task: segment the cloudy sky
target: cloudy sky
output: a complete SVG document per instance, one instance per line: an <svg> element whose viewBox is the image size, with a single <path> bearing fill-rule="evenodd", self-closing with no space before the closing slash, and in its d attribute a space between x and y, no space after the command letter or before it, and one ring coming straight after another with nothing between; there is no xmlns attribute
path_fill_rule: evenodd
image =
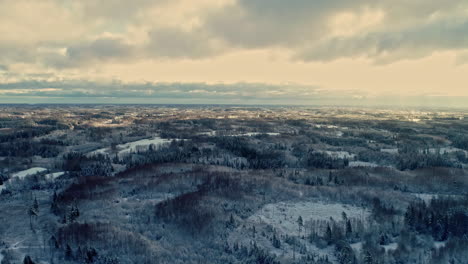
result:
<svg viewBox="0 0 468 264"><path fill-rule="evenodd" d="M414 101L434 103L463 104L468 97L468 1L460 0L197 0L0 0L0 103L42 102L177 103L240 103L305 104L330 103L345 104L349 101L370 100L381 103Z"/></svg>

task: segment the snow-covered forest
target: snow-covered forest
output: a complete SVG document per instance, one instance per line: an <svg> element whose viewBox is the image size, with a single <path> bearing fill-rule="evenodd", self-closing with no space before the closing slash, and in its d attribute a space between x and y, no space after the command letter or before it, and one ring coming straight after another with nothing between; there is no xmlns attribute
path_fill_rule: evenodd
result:
<svg viewBox="0 0 468 264"><path fill-rule="evenodd" d="M35 105L2 105L0 112L0 263L91 263L102 264L153 263L366 263L397 264L401 263L456 264L468 263L468 112L453 110L409 110L309 107L184 106Z"/></svg>

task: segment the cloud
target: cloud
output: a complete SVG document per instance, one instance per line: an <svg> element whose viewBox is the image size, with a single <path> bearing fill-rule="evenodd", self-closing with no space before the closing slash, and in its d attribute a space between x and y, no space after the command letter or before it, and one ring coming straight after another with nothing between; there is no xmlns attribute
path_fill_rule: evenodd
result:
<svg viewBox="0 0 468 264"><path fill-rule="evenodd" d="M382 53L390 60L409 59L426 56L436 51L466 47L467 24L468 2L460 0L434 1L420 0L409 1L403 0L337 0L321 1L299 0L231 0L230 4L216 5L214 1L205 0L204 8L196 9L186 7L195 5L191 1L181 0L170 1L164 0L153 1L147 0L126 1L122 0L111 1L99 0L70 1L46 0L38 2L5 0L0 3L0 9L9 10L0 21L0 32L5 40L0 45L0 64L20 63L38 63L48 67L85 67L90 63L116 61L129 61L141 59L202 59L220 55L238 49L268 49L280 47L290 51L294 59L305 61L317 60L322 61L332 60L337 58L362 56L377 60L382 59ZM363 28L356 27L350 36L332 36L330 32L340 32L339 25L333 21L347 15L355 18L368 19L369 13L382 14L381 18ZM166 23L171 15L183 20ZM27 11L31 9L39 10L41 15ZM187 16L185 21L178 16L181 12Z"/></svg>
<svg viewBox="0 0 468 264"><path fill-rule="evenodd" d="M223 44L216 40L211 38L204 30L186 31L175 28L162 28L160 29L156 29L150 32L149 35L150 40L146 48L149 56L158 58L192 58L194 59L210 57L220 54L223 50Z"/></svg>
<svg viewBox="0 0 468 264"><path fill-rule="evenodd" d="M214 84L198 83L138 83L106 82L70 81L25 81L0 84L0 103L102 103L106 104L129 103L147 103L152 104L165 103L231 104L255 104L306 105L372 106L397 107L405 106L444 107L466 108L467 97L434 96L429 94L422 94L409 96L393 95L389 94L376 96L372 96L352 90L342 91L335 91L325 90L319 87L290 84L279 85L256 83Z"/></svg>
<svg viewBox="0 0 468 264"><path fill-rule="evenodd" d="M45 65L52 66L58 68L62 68L84 66L97 62L104 62L114 60L120 60L132 58L136 53L135 47L118 38L103 37L86 43L73 44L61 50L54 50L42 53L41 56Z"/></svg>
<svg viewBox="0 0 468 264"><path fill-rule="evenodd" d="M437 51L456 50L462 50L468 48L468 19L462 21L444 20L416 26L399 31L384 32L386 31L368 33L355 36L345 37L337 37L325 40L311 47L299 52L295 57L300 60L311 61L317 60L320 61L326 61L344 57L365 57L373 59L377 62L387 63L403 59L412 59L427 56Z"/></svg>

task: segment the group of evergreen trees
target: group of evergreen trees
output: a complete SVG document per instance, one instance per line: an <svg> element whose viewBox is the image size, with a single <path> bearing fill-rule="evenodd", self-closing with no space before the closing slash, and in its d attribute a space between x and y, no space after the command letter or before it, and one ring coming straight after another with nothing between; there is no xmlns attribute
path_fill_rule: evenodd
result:
<svg viewBox="0 0 468 264"><path fill-rule="evenodd" d="M427 204L424 202L412 203L408 208L405 214L405 223L409 229L422 234L428 234L438 241L443 241L451 237L468 238L468 200L464 199L436 198L438 199L433 199Z"/></svg>

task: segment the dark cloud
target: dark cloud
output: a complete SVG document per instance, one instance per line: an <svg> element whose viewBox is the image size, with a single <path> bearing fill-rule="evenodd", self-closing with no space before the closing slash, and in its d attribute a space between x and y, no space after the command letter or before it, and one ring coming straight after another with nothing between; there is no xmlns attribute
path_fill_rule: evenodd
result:
<svg viewBox="0 0 468 264"><path fill-rule="evenodd" d="M468 48L466 39L468 26L465 12L468 8L468 2L464 0L448 0L444 1L428 0L332 0L325 1L305 0L238 0L229 5L198 14L199 23L190 28L159 26L146 24L144 18L147 11L173 2L166 0L137 0L133 1L117 0L113 1L97 0L71 1L72 0L55 2L60 6L83 21L89 27L83 38L74 37L68 40L57 40L17 43L0 43L0 64L9 65L13 63L35 63L55 68L84 67L98 63L112 61L126 62L142 59L204 59L241 49L267 49L280 47L290 51L295 59L303 61L326 61L344 57L365 57L381 62L418 58L442 50L459 50ZM359 15L366 11L384 13L382 24L347 37L330 37L329 19L341 12L351 12ZM148 42L132 41L130 28L148 28ZM104 37L106 32L117 32L118 37ZM67 52L53 51L61 48Z"/></svg>
<svg viewBox="0 0 468 264"><path fill-rule="evenodd" d="M468 48L468 19L463 21L444 20L412 27L401 31L385 32L376 32L355 36L329 39L300 52L296 57L298 60L315 60L326 61L344 57L352 57L361 56L375 59L378 62L390 62L402 59L420 58L428 55L436 51L451 50L462 50Z"/></svg>
<svg viewBox="0 0 468 264"><path fill-rule="evenodd" d="M412 1L357 0L353 1L341 0L320 1L298 0L285 1L279 0L240 0L233 5L220 12L212 14L207 18L205 26L217 37L221 38L231 45L247 48L265 48L279 46L289 48L296 54L295 58L303 61L318 60L323 61L340 57L352 57L364 55L374 59L385 53L396 60L424 56L439 50L466 48L467 24L463 20L466 16L454 16L457 10L468 7L468 2L459 0L437 1L416 0ZM352 36L348 38L334 38L328 39L327 35L329 30L328 19L332 16L345 11L359 14L364 10L382 11L384 15L383 25L379 25L372 31ZM441 17L446 20L433 22L434 17Z"/></svg>

